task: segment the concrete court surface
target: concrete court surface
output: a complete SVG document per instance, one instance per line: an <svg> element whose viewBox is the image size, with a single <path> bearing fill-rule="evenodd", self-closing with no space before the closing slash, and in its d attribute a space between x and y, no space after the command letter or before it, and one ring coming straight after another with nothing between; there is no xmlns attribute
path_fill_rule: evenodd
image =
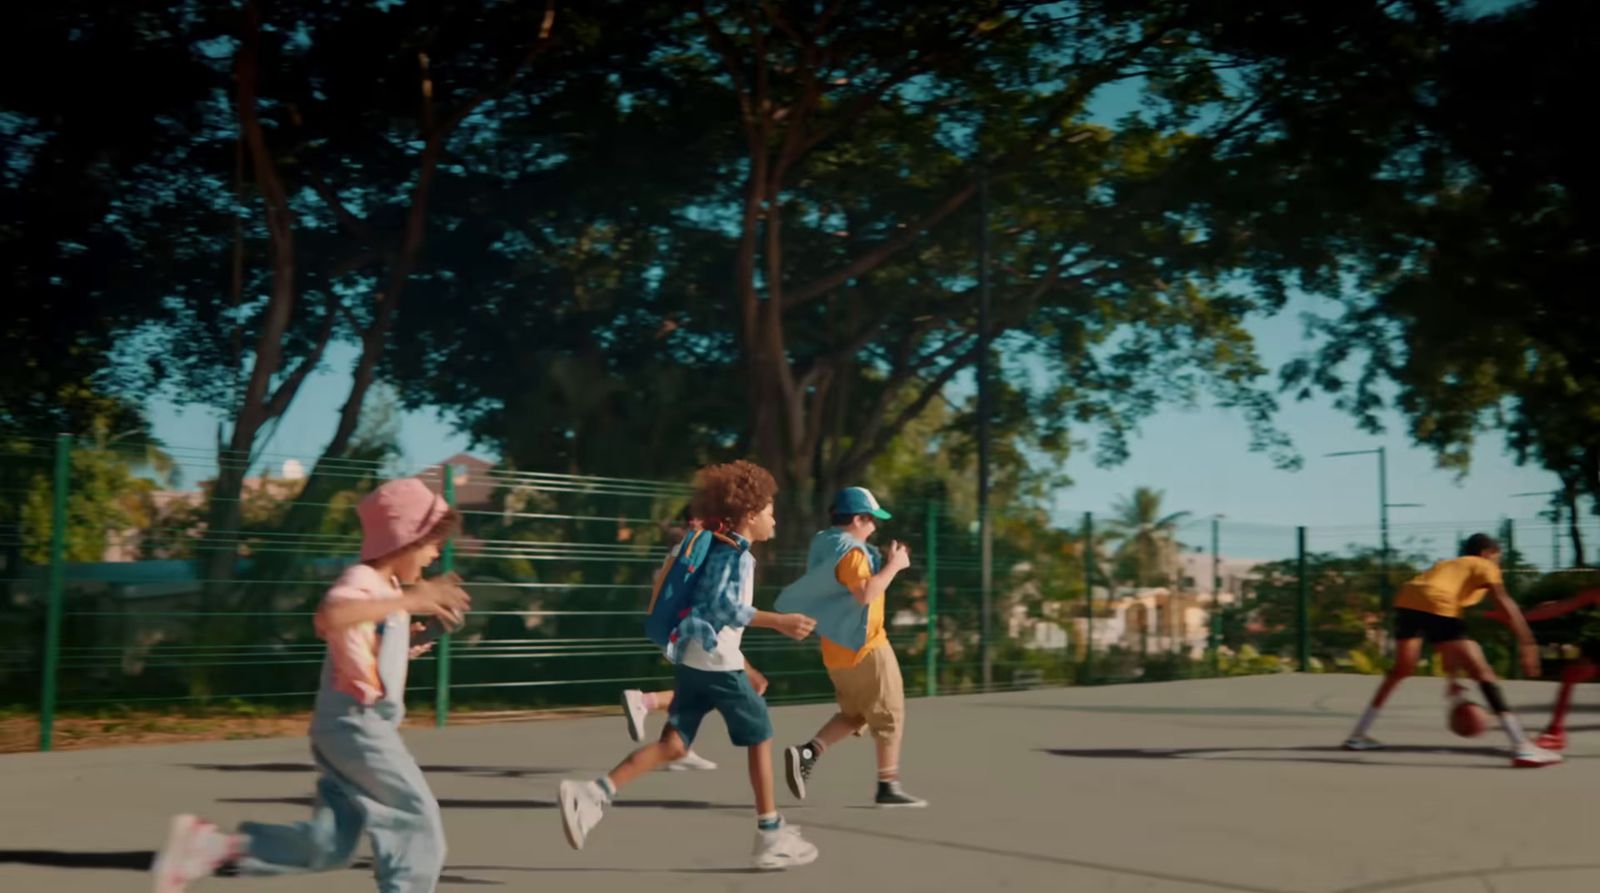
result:
<svg viewBox="0 0 1600 893"><path fill-rule="evenodd" d="M1600 786L1600 728L1593 713L1577 712L1568 764L1540 770L1511 769L1497 730L1476 739L1454 738L1445 727L1440 680L1408 682L1374 732L1392 749L1357 755L1335 749L1377 679L1371 677L1279 676L1021 692L912 701L904 765L907 788L932 800L926 810L881 811L869 807L874 778L870 744L848 739L824 757L805 804L794 803L779 781L780 807L822 849L819 862L784 874L757 874L746 869L754 824L743 756L728 744L720 720L708 718L698 750L723 766L711 773L657 773L627 789L580 853L567 848L553 801L562 776L595 777L630 750L620 717L485 725L406 733L444 807L450 850L441 892L478 887L520 891L809 891L852 888L888 891L1150 891L1154 893L1552 893L1600 890L1600 834L1590 807ZM144 868L173 811L191 810L228 825L242 819L289 821L305 816L314 781L304 738L154 746L0 757L0 892L105 893L148 890ZM193 885L198 891L373 891L369 869L296 878L216 879ZM777 744L802 742L830 713L826 706L776 708ZM1555 686L1538 682L1508 685L1530 728L1540 723ZM1579 711L1597 692L1581 690Z"/></svg>

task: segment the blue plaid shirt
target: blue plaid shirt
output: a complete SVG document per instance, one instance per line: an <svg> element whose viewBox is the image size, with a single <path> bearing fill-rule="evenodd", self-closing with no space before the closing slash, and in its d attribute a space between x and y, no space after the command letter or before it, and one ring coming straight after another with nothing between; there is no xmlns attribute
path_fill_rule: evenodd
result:
<svg viewBox="0 0 1600 893"><path fill-rule="evenodd" d="M745 582L745 563L754 564L748 553L750 542L737 534L729 533L728 537L738 544L737 549L718 539L713 542L702 567L695 573L691 599L691 611L680 623L666 652L668 659L675 663L679 662L684 648L689 642L698 642L706 652L716 651L718 633L725 627L741 628L747 626L755 614L754 606L744 604L742 598Z"/></svg>

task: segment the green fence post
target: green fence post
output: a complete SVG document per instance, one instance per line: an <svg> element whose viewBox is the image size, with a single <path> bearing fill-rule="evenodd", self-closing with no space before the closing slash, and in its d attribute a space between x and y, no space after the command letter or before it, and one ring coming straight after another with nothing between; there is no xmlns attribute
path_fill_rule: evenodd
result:
<svg viewBox="0 0 1600 893"><path fill-rule="evenodd" d="M1306 527L1300 525L1297 529L1297 604L1296 615L1297 637L1297 659L1300 672L1310 672L1309 605L1309 589L1307 573Z"/></svg>
<svg viewBox="0 0 1600 893"><path fill-rule="evenodd" d="M940 644L938 629L938 503L930 500L928 504L926 524L926 577L927 639L925 659L926 667L926 695L932 697L937 695L938 685L938 651Z"/></svg>
<svg viewBox="0 0 1600 893"><path fill-rule="evenodd" d="M71 445L70 435L62 434L56 438L53 486L52 523L49 556L46 623L40 713L40 730L39 747L40 751L51 751L53 743L53 729L57 696L57 676L59 668L61 628L63 612L65 556Z"/></svg>
<svg viewBox="0 0 1600 893"><path fill-rule="evenodd" d="M1085 512L1083 518L1083 556L1085 595L1085 650L1083 679L1085 683L1092 682L1093 676L1092 663L1094 622L1092 601L1094 552L1092 512Z"/></svg>
<svg viewBox="0 0 1600 893"><path fill-rule="evenodd" d="M1220 600L1220 519L1214 516L1211 520L1212 597L1212 606L1208 634L1208 647L1212 676L1220 676L1221 615Z"/></svg>
<svg viewBox="0 0 1600 893"><path fill-rule="evenodd" d="M438 638L436 653L436 696L435 701L436 727L446 727L450 706L451 636L447 633ZM454 509L456 502L453 466L442 464L443 478L443 495L447 505ZM441 571L448 574L455 570L455 546L453 537L443 543L440 560Z"/></svg>

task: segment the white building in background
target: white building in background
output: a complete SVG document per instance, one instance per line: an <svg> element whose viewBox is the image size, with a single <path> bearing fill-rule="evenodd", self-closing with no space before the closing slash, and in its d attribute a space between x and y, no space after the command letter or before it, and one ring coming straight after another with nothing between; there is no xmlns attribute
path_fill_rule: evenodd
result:
<svg viewBox="0 0 1600 893"><path fill-rule="evenodd" d="M1213 561L1210 553L1185 551L1178 554L1179 577L1174 588L1180 592L1208 594L1213 590ZM1244 559L1219 556L1215 569L1221 581L1220 590L1225 593L1245 593L1250 582L1256 578L1257 569L1266 562L1256 559Z"/></svg>

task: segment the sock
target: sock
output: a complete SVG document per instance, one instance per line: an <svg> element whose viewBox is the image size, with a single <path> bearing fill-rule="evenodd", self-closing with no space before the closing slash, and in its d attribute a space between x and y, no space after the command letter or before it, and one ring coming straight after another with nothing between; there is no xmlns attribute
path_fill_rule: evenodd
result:
<svg viewBox="0 0 1600 893"><path fill-rule="evenodd" d="M648 711L653 711L658 709L659 706L655 692L647 692L642 694L642 706Z"/></svg>
<svg viewBox="0 0 1600 893"><path fill-rule="evenodd" d="M898 767L879 768L877 775L879 783L896 783L898 780Z"/></svg>
<svg viewBox="0 0 1600 893"><path fill-rule="evenodd" d="M613 800L617 792L615 787L608 776L602 776L595 782L605 797L606 802L609 803Z"/></svg>
<svg viewBox="0 0 1600 893"><path fill-rule="evenodd" d="M1510 712L1497 714L1502 728L1514 746L1519 749L1529 746L1527 737L1516 715Z"/></svg>
<svg viewBox="0 0 1600 893"><path fill-rule="evenodd" d="M776 831L782 826L783 822L780 813L772 812L758 815L758 830L763 831Z"/></svg>
<svg viewBox="0 0 1600 893"><path fill-rule="evenodd" d="M1366 735L1375 721L1380 709L1374 706L1369 706L1363 713L1351 734L1351 738L1361 737Z"/></svg>
<svg viewBox="0 0 1600 893"><path fill-rule="evenodd" d="M1479 681L1479 687L1492 711L1498 714L1510 713L1510 709L1504 697L1503 692L1497 682L1487 681Z"/></svg>

